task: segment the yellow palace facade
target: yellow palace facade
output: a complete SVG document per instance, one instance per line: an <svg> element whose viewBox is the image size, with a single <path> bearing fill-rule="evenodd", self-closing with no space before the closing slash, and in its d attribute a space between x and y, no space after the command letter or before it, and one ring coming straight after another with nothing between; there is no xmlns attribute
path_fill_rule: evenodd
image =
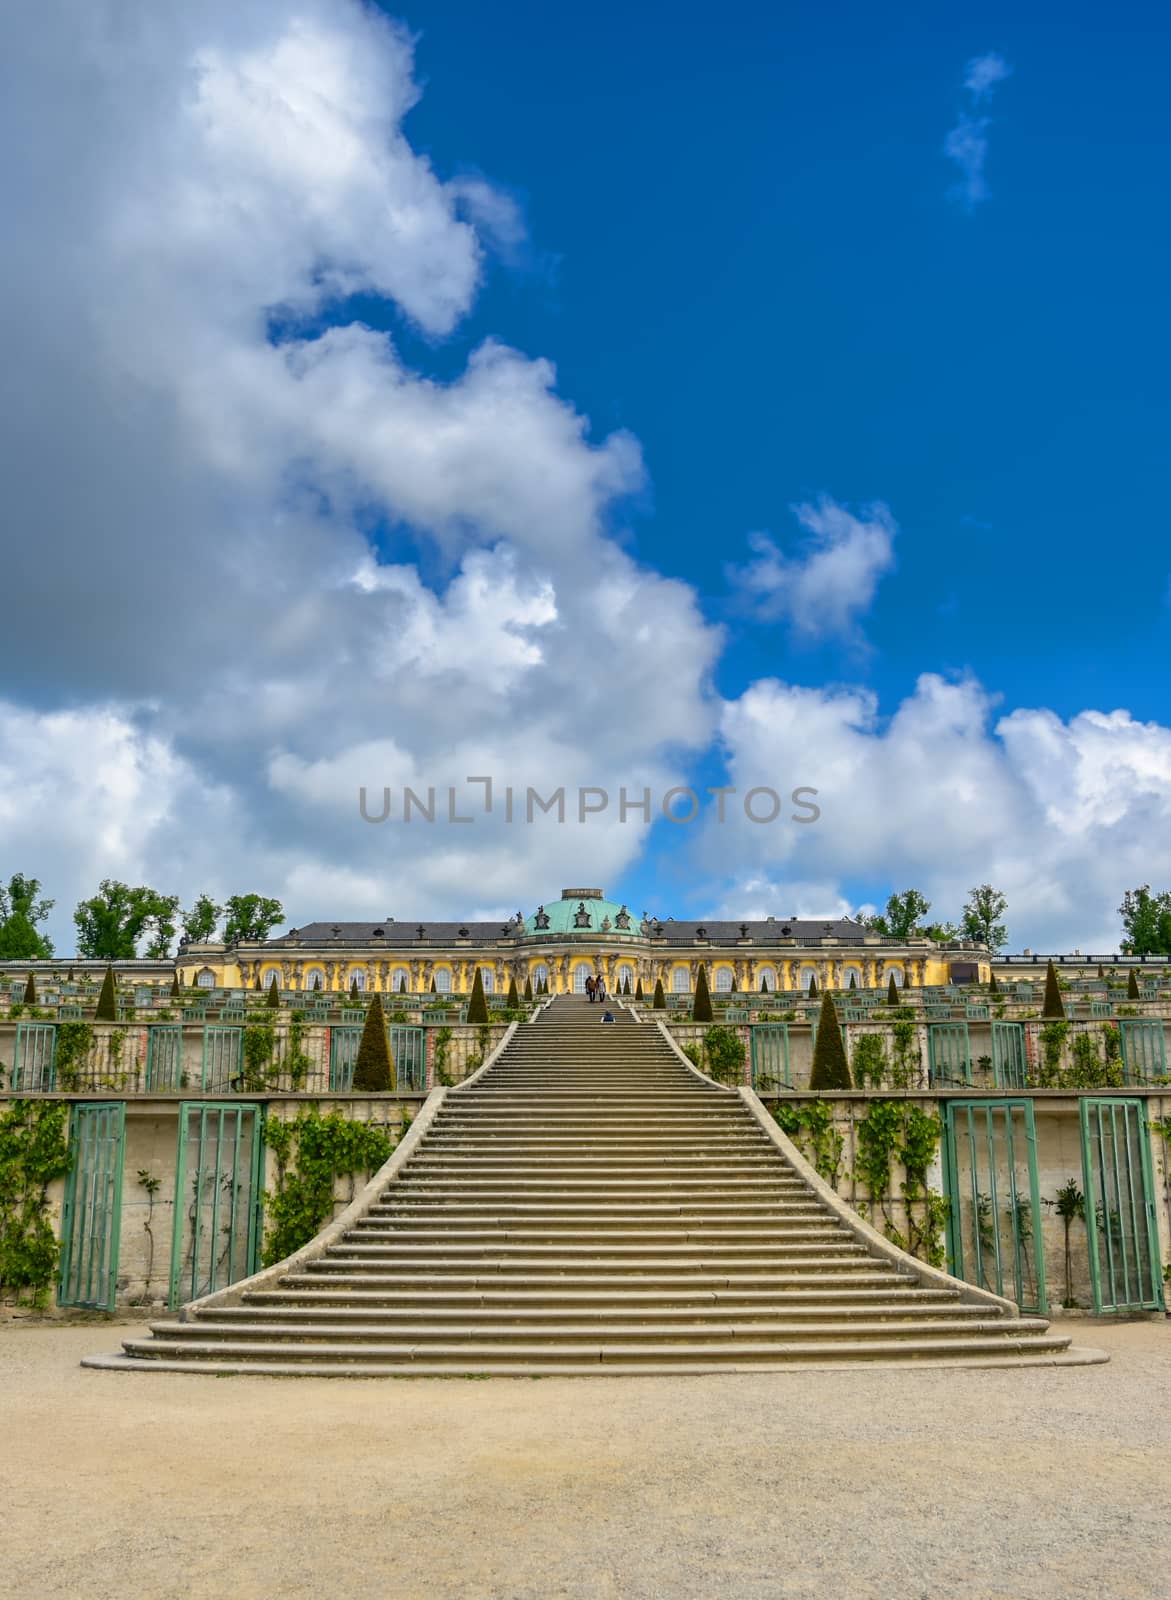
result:
<svg viewBox="0 0 1171 1600"><path fill-rule="evenodd" d="M899 987L989 981L989 952L968 942L943 947L926 938L903 942L889 939L848 918L681 921L637 915L596 888L568 888L556 900L503 922L316 922L260 944L182 944L175 960L184 984L222 988L268 987L273 977L282 991L348 991L354 984L360 992L467 994L479 967L487 992L505 992L512 980L554 992L583 992L588 976L602 977L611 993L641 983L648 996L659 980L667 993L692 993L701 963L715 992L801 992L815 977L819 988L884 988L892 975Z"/></svg>

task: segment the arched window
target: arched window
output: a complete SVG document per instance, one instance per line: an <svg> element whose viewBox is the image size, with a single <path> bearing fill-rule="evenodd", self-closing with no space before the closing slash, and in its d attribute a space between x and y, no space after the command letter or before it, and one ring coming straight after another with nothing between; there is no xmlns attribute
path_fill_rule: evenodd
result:
<svg viewBox="0 0 1171 1600"><path fill-rule="evenodd" d="M542 985L548 983L549 974L547 965L544 963L539 963L532 969L531 976L531 981L534 992L539 989Z"/></svg>
<svg viewBox="0 0 1171 1600"><path fill-rule="evenodd" d="M350 975L350 981L347 987L352 987L356 985L358 992L365 992L367 985L367 974L365 969L353 969Z"/></svg>
<svg viewBox="0 0 1171 1600"><path fill-rule="evenodd" d="M592 966L584 962L575 967L573 975L573 988L575 993L583 995L586 991L586 982L593 972Z"/></svg>
<svg viewBox="0 0 1171 1600"><path fill-rule="evenodd" d="M733 973L729 967L722 967L716 970L715 979L715 990L720 993L731 993Z"/></svg>
<svg viewBox="0 0 1171 1600"><path fill-rule="evenodd" d="M446 968L437 968L434 973L435 988L438 993L447 994L451 993L452 982L450 970Z"/></svg>
<svg viewBox="0 0 1171 1600"><path fill-rule="evenodd" d="M799 980L801 989L807 992L816 975L816 969L811 966L803 966L800 971Z"/></svg>
<svg viewBox="0 0 1171 1600"><path fill-rule="evenodd" d="M215 974L211 969L203 968L197 975L195 982L197 987L206 988L215 988Z"/></svg>
<svg viewBox="0 0 1171 1600"><path fill-rule="evenodd" d="M770 966L763 966L757 969L757 988L759 992L775 993L777 989L777 978L775 969Z"/></svg>
<svg viewBox="0 0 1171 1600"><path fill-rule="evenodd" d="M624 992L627 981L629 981L632 993L634 988L634 972L632 966L628 963L621 963L617 969L617 984L618 992Z"/></svg>
<svg viewBox="0 0 1171 1600"><path fill-rule="evenodd" d="M481 968L481 976L483 989L485 994L490 994L494 993L495 987L495 981L493 972L487 968Z"/></svg>
<svg viewBox="0 0 1171 1600"><path fill-rule="evenodd" d="M851 978L854 978L854 987L860 990L863 986L863 976L860 968L852 965L844 968L841 975L841 987L849 990Z"/></svg>
<svg viewBox="0 0 1171 1600"><path fill-rule="evenodd" d="M672 981L672 991L677 994L685 994L690 992L690 975L686 967L677 967L674 971Z"/></svg>
<svg viewBox="0 0 1171 1600"><path fill-rule="evenodd" d="M391 992L396 994L410 991L410 977L406 968L395 968L391 974L390 982Z"/></svg>
<svg viewBox="0 0 1171 1600"><path fill-rule="evenodd" d="M325 986L325 972L319 968L310 968L305 971L302 978L302 987L305 991L324 990Z"/></svg>
<svg viewBox="0 0 1171 1600"><path fill-rule="evenodd" d="M897 987L903 987L905 983L905 975L903 969L897 966L889 966L886 968L887 982L892 975Z"/></svg>

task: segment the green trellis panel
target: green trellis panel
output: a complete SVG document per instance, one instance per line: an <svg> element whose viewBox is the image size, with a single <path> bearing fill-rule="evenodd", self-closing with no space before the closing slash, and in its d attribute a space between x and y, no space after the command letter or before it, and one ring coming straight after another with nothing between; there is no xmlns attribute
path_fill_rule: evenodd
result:
<svg viewBox="0 0 1171 1600"><path fill-rule="evenodd" d="M1080 1115L1086 1226L1088 1238L1093 1309L1097 1312L1164 1309L1148 1128L1144 1105L1139 1099L1084 1097L1080 1103Z"/></svg>
<svg viewBox="0 0 1171 1600"><path fill-rule="evenodd" d="M114 1311L118 1269L125 1137L125 1104L117 1103L73 1105L70 1121L70 1146L73 1162L67 1181L61 1224L61 1259L57 1300L62 1305Z"/></svg>
<svg viewBox="0 0 1171 1600"><path fill-rule="evenodd" d="M51 1092L55 1086L56 1024L37 1022L29 1023L17 1022L14 1061L11 1086L13 1090Z"/></svg>
<svg viewBox="0 0 1171 1600"><path fill-rule="evenodd" d="M172 1308L227 1286L258 1270L262 1194L261 1153L261 1112L256 1104L183 1103L180 1107L170 1282L170 1304Z"/></svg>
<svg viewBox="0 0 1171 1600"><path fill-rule="evenodd" d="M964 1021L936 1022L927 1028L930 1076L933 1083L951 1083L970 1084L972 1080L968 1023Z"/></svg>
<svg viewBox="0 0 1171 1600"><path fill-rule="evenodd" d="M182 1027L178 1024L156 1024L149 1026L145 1086L147 1092L173 1092L181 1088L182 1064Z"/></svg>
<svg viewBox="0 0 1171 1600"><path fill-rule="evenodd" d="M351 1090L353 1076L362 1029L358 1027L335 1026L330 1031L329 1056L329 1089L344 1093Z"/></svg>
<svg viewBox="0 0 1171 1600"><path fill-rule="evenodd" d="M751 1083L754 1091L767 1093L777 1087L791 1087L788 1023L764 1023L753 1025L750 1030Z"/></svg>
<svg viewBox="0 0 1171 1600"><path fill-rule="evenodd" d="M1024 1027L1021 1023L994 1021L992 1025L992 1049L994 1082L998 1088L1023 1088L1027 1086L1027 1058Z"/></svg>
<svg viewBox="0 0 1171 1600"><path fill-rule="evenodd" d="M1031 1100L992 1100L954 1101L944 1107L944 1156L948 1211L948 1269L956 1276L1012 1299L1024 1310L1046 1313L1047 1301L1034 1118Z"/></svg>
<svg viewBox="0 0 1171 1600"><path fill-rule="evenodd" d="M243 1028L206 1024L203 1030L201 1085L205 1092L221 1092L231 1087L242 1071L242 1054Z"/></svg>
<svg viewBox="0 0 1171 1600"><path fill-rule="evenodd" d="M426 1064L426 1030L420 1026L391 1025L388 1030L390 1050L395 1069L396 1087L403 1089L422 1090L425 1084Z"/></svg>
<svg viewBox="0 0 1171 1600"><path fill-rule="evenodd" d="M1122 1059L1127 1082L1140 1084L1166 1074L1165 1042L1162 1019L1120 1019L1118 1023Z"/></svg>

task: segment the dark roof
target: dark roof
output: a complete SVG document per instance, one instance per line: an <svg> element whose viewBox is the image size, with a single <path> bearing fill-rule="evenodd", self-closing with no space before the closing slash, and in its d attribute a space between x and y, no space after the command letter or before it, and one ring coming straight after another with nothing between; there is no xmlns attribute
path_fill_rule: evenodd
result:
<svg viewBox="0 0 1171 1600"><path fill-rule="evenodd" d="M420 922L314 922L296 930L297 941L302 944L326 944L332 942L363 945L384 944L389 948L421 944L458 944L461 930L467 928L468 944L487 944L499 941L508 925L504 920L490 922L459 922L443 921L423 922L424 932L423 941L419 940L417 930ZM269 943L282 944L288 943L288 934ZM515 934L518 926L515 922L510 925ZM380 937L375 936L375 928L382 930Z"/></svg>
<svg viewBox="0 0 1171 1600"><path fill-rule="evenodd" d="M662 936L654 935L654 942L673 944L690 944L696 940L700 928L705 930L704 936L713 943L734 943L743 936L757 942L770 942L783 938L802 943L815 942L823 938L856 941L872 931L848 918L826 919L798 919L788 920L774 917L762 920L714 920L662 921ZM660 925L652 918L652 928ZM741 927L748 929L745 935L741 934Z"/></svg>
<svg viewBox="0 0 1171 1600"><path fill-rule="evenodd" d="M433 944L458 945L461 929L467 929L467 945L497 944L508 932L514 939L523 934L519 924L502 920L490 922L421 921L425 932L420 942L417 932L419 921L397 921L389 922L315 922L296 930L297 943L307 945L336 943L367 946L374 944L395 948ZM709 941L720 944L733 944L744 936L758 943L770 943L783 938L800 943L816 942L823 938L855 942L872 931L848 918L787 920L776 917L757 921L724 920L661 921L662 934L645 934L652 944L689 945L696 941L700 927ZM289 935L268 942L277 945L287 944ZM654 917L649 921L652 929L660 925ZM747 935L741 935L741 926L747 927ZM375 927L383 931L375 937Z"/></svg>

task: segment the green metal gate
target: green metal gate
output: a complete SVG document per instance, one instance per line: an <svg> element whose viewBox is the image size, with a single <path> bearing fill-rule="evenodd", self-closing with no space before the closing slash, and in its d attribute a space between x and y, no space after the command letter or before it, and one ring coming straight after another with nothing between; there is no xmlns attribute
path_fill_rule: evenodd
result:
<svg viewBox="0 0 1171 1600"><path fill-rule="evenodd" d="M965 1021L931 1023L927 1028L930 1079L933 1084L972 1084L968 1023Z"/></svg>
<svg viewBox="0 0 1171 1600"><path fill-rule="evenodd" d="M1130 1084L1143 1084L1166 1074L1166 1064L1164 1027L1161 1019L1119 1019L1118 1024L1121 1054L1126 1082Z"/></svg>
<svg viewBox="0 0 1171 1600"><path fill-rule="evenodd" d="M1137 1099L1086 1097L1080 1103L1083 1176L1093 1309L1097 1312L1164 1308L1148 1130L1144 1105Z"/></svg>
<svg viewBox="0 0 1171 1600"><path fill-rule="evenodd" d="M791 1087L791 1072L788 1027L786 1023L754 1024L750 1030L751 1083L754 1091L767 1094L779 1088Z"/></svg>
<svg viewBox="0 0 1171 1600"><path fill-rule="evenodd" d="M262 1191L261 1154L261 1112L255 1104L212 1104L184 1102L180 1109L170 1287L171 1308L230 1285L258 1269Z"/></svg>
<svg viewBox="0 0 1171 1600"><path fill-rule="evenodd" d="M125 1104L121 1102L72 1106L70 1122L70 1148L74 1160L67 1180L61 1227L62 1248L57 1301L64 1306L78 1306L110 1311L114 1310L119 1256L125 1135Z"/></svg>
<svg viewBox="0 0 1171 1600"><path fill-rule="evenodd" d="M180 1024L166 1024L156 1023L149 1026L145 1087L149 1092L173 1092L182 1088L182 1028Z"/></svg>
<svg viewBox="0 0 1171 1600"><path fill-rule="evenodd" d="M994 1100L953 1101L944 1107L944 1145L945 1183L949 1204L948 1235L949 1270L956 1276L1014 1300L1022 1309L1045 1313L1047 1302L1033 1105L1030 1100Z"/></svg>
<svg viewBox="0 0 1171 1600"><path fill-rule="evenodd" d="M15 1090L51 1092L55 1086L56 1025L52 1023L29 1023L17 1022L11 1088Z"/></svg>
<svg viewBox="0 0 1171 1600"><path fill-rule="evenodd" d="M206 1092L221 1092L233 1088L242 1074L242 1052L243 1028L208 1024L203 1028L203 1045L201 1087Z"/></svg>
<svg viewBox="0 0 1171 1600"><path fill-rule="evenodd" d="M993 1081L998 1088L1025 1088L1027 1084L1027 1058L1024 1027L1022 1023L999 1021L992 1021L992 1043Z"/></svg>

